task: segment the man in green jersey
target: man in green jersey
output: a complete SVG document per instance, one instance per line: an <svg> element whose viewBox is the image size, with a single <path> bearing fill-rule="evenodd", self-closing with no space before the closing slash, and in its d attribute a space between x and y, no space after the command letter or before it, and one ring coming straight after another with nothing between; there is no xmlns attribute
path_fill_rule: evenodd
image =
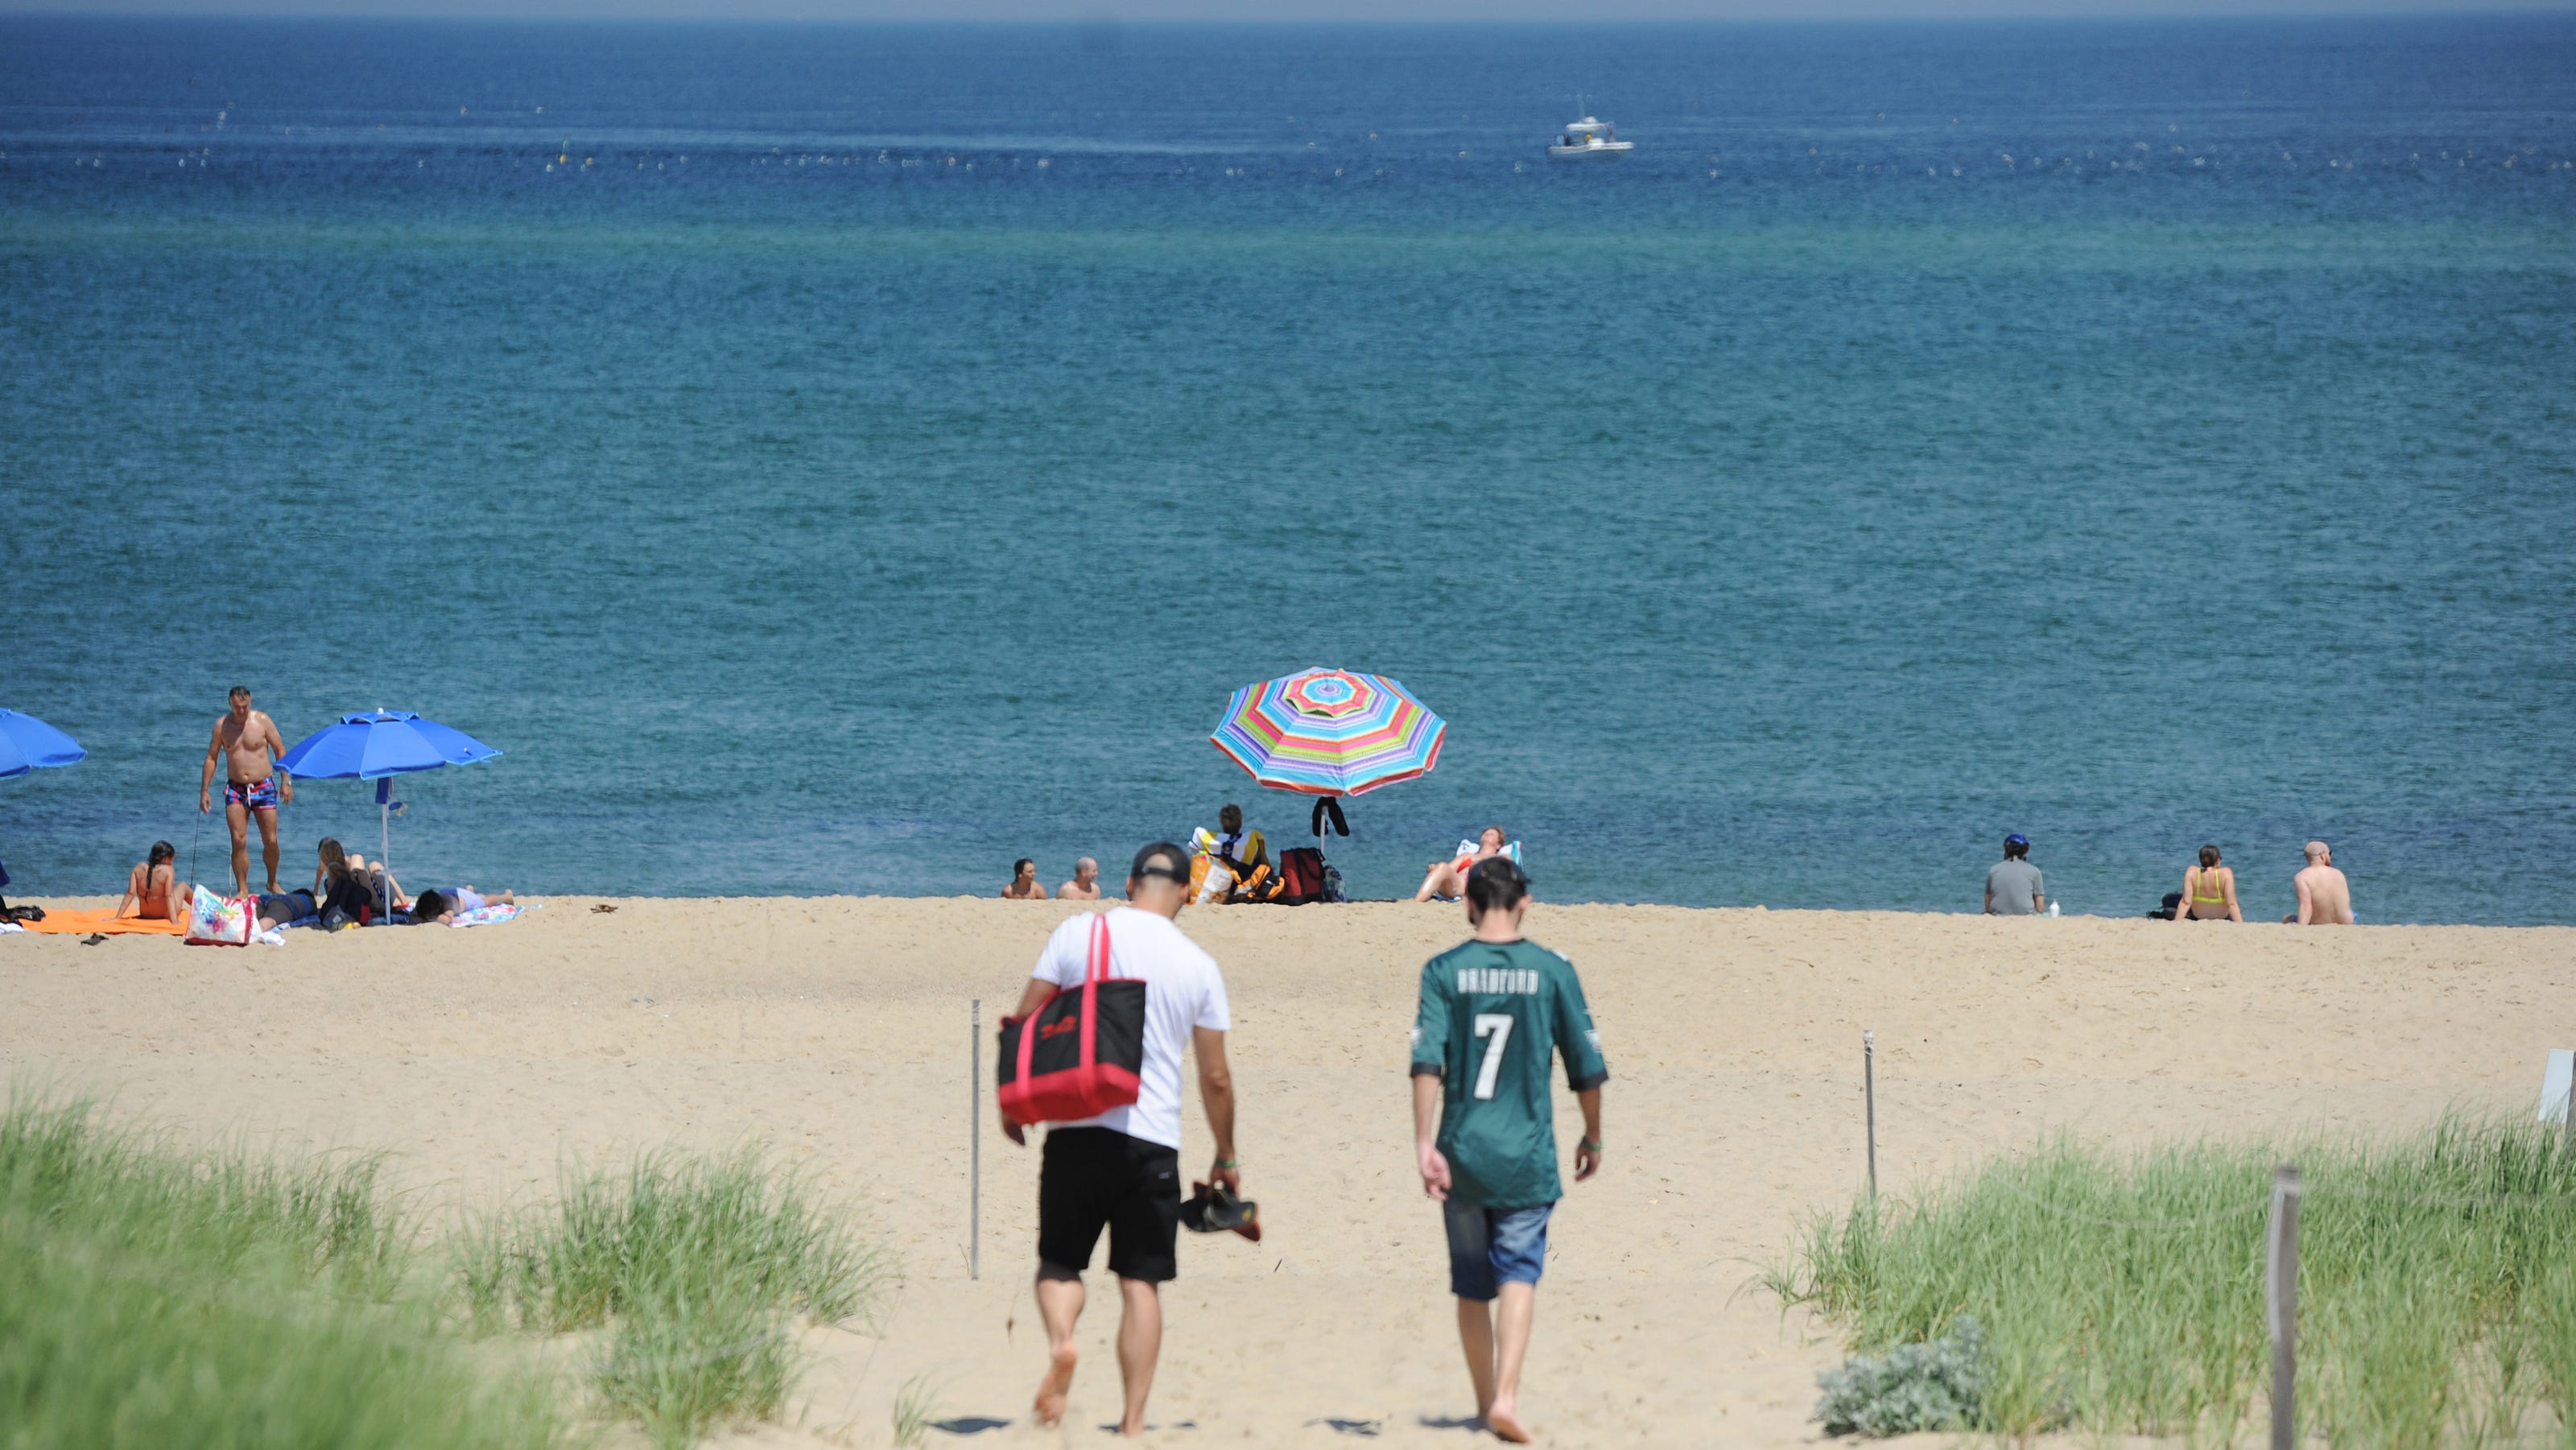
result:
<svg viewBox="0 0 2576 1450"><path fill-rule="evenodd" d="M1601 1163L1601 1087L1608 1075L1577 974L1570 962L1520 936L1529 885L1516 862L1497 856L1475 864L1465 882L1472 939L1425 964L1411 1065L1418 1165L1427 1196L1443 1203L1460 1334L1483 1423L1503 1440L1525 1444L1530 1435L1517 1416L1517 1388L1534 1318L1534 1294L1544 1264L1547 1222L1562 1189L1556 1163L1549 1070L1551 1055L1561 1053L1586 1126L1575 1160L1577 1181L1591 1178Z"/></svg>

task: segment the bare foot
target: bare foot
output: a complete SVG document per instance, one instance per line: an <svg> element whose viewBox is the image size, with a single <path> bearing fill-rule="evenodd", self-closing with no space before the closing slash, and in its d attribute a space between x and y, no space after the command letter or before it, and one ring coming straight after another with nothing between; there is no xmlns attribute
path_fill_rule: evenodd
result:
<svg viewBox="0 0 2576 1450"><path fill-rule="evenodd" d="M1054 1352L1048 1372L1042 1381L1033 1404L1033 1416L1040 1426L1053 1426L1061 1420L1067 1408L1067 1396L1077 1363L1077 1351L1068 1343Z"/></svg>
<svg viewBox="0 0 2576 1450"><path fill-rule="evenodd" d="M1532 1443L1533 1436L1517 1419L1515 1410L1498 1407L1486 1411L1484 1418L1488 1429L1499 1439L1510 1443L1521 1444Z"/></svg>

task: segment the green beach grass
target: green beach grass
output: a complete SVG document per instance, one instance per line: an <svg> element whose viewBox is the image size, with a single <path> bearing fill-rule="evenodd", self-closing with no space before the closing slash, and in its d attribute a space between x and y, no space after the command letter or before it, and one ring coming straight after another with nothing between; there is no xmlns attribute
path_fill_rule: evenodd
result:
<svg viewBox="0 0 2576 1450"><path fill-rule="evenodd" d="M235 1154L186 1154L143 1134L103 1126L92 1103L14 1093L0 1119L0 1442L13 1447L330 1446L369 1450L534 1450L563 1440L563 1417L538 1381L488 1370L410 1293L419 1264L414 1226L379 1188L374 1160L341 1158L272 1165Z"/></svg>
<svg viewBox="0 0 2576 1450"><path fill-rule="evenodd" d="M865 1314L888 1279L885 1263L839 1212L749 1149L710 1158L648 1154L623 1171L567 1176L561 1201L527 1212L485 1214L439 1245L382 1185L378 1158L340 1156L274 1161L239 1152L192 1152L139 1130L108 1126L94 1103L17 1089L0 1115L0 1447L306 1446L382 1450L537 1450L579 1439L578 1393L527 1355L476 1349L470 1340L514 1329L543 1335L599 1330L583 1364L591 1408L633 1420L661 1447L688 1447L715 1426L776 1417L800 1372L795 1335L804 1324L846 1322Z"/></svg>
<svg viewBox="0 0 2576 1450"><path fill-rule="evenodd" d="M2455 1117L2419 1135L2379 1142L2317 1139L2286 1147L2192 1143L2119 1157L2063 1139L1968 1174L1908 1202L1885 1199L1814 1219L1790 1260L1762 1280L1787 1304L1811 1304L1864 1355L1945 1336L1964 1314L1985 1334L1982 1402L1971 1427L2012 1439L2067 1426L2100 1435L2151 1434L2222 1444L2241 1438L2269 1383L2262 1280L2269 1185L2276 1162L2297 1162L2304 1178L2300 1257L2299 1400L2302 1435L2337 1445L2405 1447L2576 1444L2576 1158L2556 1129Z"/></svg>
<svg viewBox="0 0 2576 1450"><path fill-rule="evenodd" d="M486 1333L506 1327L548 1333L607 1330L591 1361L592 1384L606 1403L642 1424L659 1446L686 1447L717 1424L775 1417L799 1371L795 1335L801 1324L845 1324L870 1310L889 1278L885 1261L861 1241L844 1215L813 1202L798 1179L767 1167L752 1149L712 1158L642 1157L624 1171L567 1174L558 1201L531 1212L487 1218L459 1238L456 1285L467 1321Z"/></svg>

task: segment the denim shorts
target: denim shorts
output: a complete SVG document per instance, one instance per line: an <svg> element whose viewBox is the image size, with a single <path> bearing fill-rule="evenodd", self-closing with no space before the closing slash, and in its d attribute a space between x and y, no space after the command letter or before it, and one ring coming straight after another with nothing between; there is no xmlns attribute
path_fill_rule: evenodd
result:
<svg viewBox="0 0 2576 1450"><path fill-rule="evenodd" d="M1449 1251L1452 1294L1474 1301L1493 1301L1502 1282L1521 1282L1535 1286L1541 1278L1546 1250L1546 1231L1554 1203L1503 1210L1451 1200L1443 1204Z"/></svg>

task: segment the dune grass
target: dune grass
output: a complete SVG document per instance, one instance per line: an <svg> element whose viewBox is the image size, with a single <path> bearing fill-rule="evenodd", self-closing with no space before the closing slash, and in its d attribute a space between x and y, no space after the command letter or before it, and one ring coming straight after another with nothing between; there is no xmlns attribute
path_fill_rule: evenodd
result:
<svg viewBox="0 0 2576 1450"><path fill-rule="evenodd" d="M2120 1158L2064 1140L1978 1170L1905 1203L1887 1199L1814 1219L1790 1261L1764 1278L1785 1303L1812 1303L1862 1353L1933 1339L1966 1314L1984 1329L1988 1359L1977 1428L2015 1438L2062 1425L2104 1435L2142 1432L2223 1444L2239 1436L2269 1383L2263 1296L2265 1209L2274 1164L2288 1160L2302 1167L2299 1390L2302 1433L2339 1445L2418 1447L2576 1442L2576 1159L2556 1129L2455 1117L2421 1134L2384 1142L2318 1140L2291 1146L2185 1144Z"/></svg>
<svg viewBox="0 0 2576 1450"><path fill-rule="evenodd" d="M329 1446L368 1450L532 1450L559 1442L562 1423L540 1387L483 1369L404 1292L418 1264L413 1226L377 1187L377 1163L366 1158L270 1163L231 1153L184 1154L149 1136L104 1126L93 1104L17 1090L0 1113L0 1443L13 1447Z"/></svg>
<svg viewBox="0 0 2576 1450"><path fill-rule="evenodd" d="M844 1216L812 1201L799 1181L765 1166L756 1151L745 1150L714 1158L642 1157L623 1172L569 1173L557 1201L532 1212L488 1218L460 1238L456 1284L468 1319L485 1331L506 1327L553 1333L605 1328L591 1365L593 1383L606 1403L640 1423L659 1446L686 1447L717 1424L774 1417L798 1370L794 1335L802 1323L845 1323L870 1309L887 1278L883 1261L860 1240Z"/></svg>

